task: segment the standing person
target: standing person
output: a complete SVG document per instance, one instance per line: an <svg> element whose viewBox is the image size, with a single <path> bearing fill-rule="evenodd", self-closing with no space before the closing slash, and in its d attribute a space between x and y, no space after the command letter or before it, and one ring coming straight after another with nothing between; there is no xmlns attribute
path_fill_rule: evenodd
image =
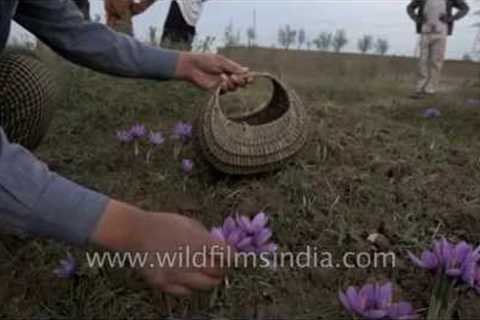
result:
<svg viewBox="0 0 480 320"><path fill-rule="evenodd" d="M224 264L219 256L210 254L210 249L227 250L226 244L213 239L206 228L196 221L174 213L146 211L80 185L53 172L27 149L15 141L18 122L13 121L12 110L23 117L36 119L37 114L28 114L32 109L32 104L44 108L48 101L42 97L51 85L50 81L37 75L40 68L24 63L25 58L9 58L9 54L0 56L0 229L6 227L79 245L94 244L115 252L151 252L145 267L139 270L152 285L166 292L177 294L187 294L196 289L207 289L221 283L225 272ZM185 81L205 90L214 90L218 87L232 91L253 81L247 69L230 60L218 55L181 52L148 46L130 37L119 34L99 23L86 22L73 2L62 0L0 0L0 53L4 50L13 21L32 33L59 54L72 62L98 71L116 76L157 80L174 80ZM206 251L205 264L177 262L165 268L157 263L158 254L173 254L181 248L189 247L194 258L196 253ZM21 134L33 134L29 129Z"/></svg>
<svg viewBox="0 0 480 320"><path fill-rule="evenodd" d="M467 15L469 8L465 0L412 0L407 9L408 14L416 23L417 34L421 34L420 47L420 55L418 67L418 77L415 94L411 97L416 98L422 98L426 95L436 93L439 83L444 60L448 36L452 35L455 21L460 19ZM454 15L453 11L454 8L458 10Z"/></svg>
<svg viewBox="0 0 480 320"><path fill-rule="evenodd" d="M142 13L150 7L156 0L140 0L137 2L133 0L105 0L104 6L105 8L107 25L116 31L132 36L133 36L133 23L132 19L133 17Z"/></svg>
<svg viewBox="0 0 480 320"><path fill-rule="evenodd" d="M90 20L90 5L89 0L74 0L75 3L80 10L83 14L85 19L88 20Z"/></svg>
<svg viewBox="0 0 480 320"><path fill-rule="evenodd" d="M164 25L164 29L162 37L162 46L164 47L179 48L189 50L191 50L193 41L196 34L196 26L200 17L204 3L208 0L172 0L165 24Z"/></svg>

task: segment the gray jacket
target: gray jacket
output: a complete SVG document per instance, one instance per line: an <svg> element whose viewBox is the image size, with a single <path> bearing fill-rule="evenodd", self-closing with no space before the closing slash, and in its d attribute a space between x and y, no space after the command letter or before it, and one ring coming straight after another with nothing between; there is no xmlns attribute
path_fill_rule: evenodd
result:
<svg viewBox="0 0 480 320"><path fill-rule="evenodd" d="M12 19L31 32L58 53L70 61L90 68L117 76L163 80L173 78L179 53L148 46L130 37L118 34L101 24L86 21L72 0L0 0L0 52L4 49L9 35ZM0 126L0 227L7 226L39 235L43 235L78 244L84 244L91 234L109 198L101 193L85 188L52 172L24 148L16 144L10 143Z"/></svg>
<svg viewBox="0 0 480 320"><path fill-rule="evenodd" d="M467 15L469 11L469 7L465 0L447 0L447 18L449 22L447 23L448 27L448 35L452 35L454 27L454 21L462 18ZM411 19L416 22L416 29L417 33L421 33L422 31L424 16L424 9L426 0L412 0L410 4L407 7L407 12ZM458 9L458 12L454 14L452 9Z"/></svg>

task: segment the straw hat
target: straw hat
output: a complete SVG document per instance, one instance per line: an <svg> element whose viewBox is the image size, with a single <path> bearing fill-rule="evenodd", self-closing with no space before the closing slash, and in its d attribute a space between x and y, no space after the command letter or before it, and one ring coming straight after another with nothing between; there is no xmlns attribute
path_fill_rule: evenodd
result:
<svg viewBox="0 0 480 320"><path fill-rule="evenodd" d="M11 142L18 143L31 150L35 149L39 144L46 133L51 119L53 103L54 98L56 94L53 83L53 77L41 61L32 54L7 53L0 56L0 125L3 129Z"/></svg>
<svg viewBox="0 0 480 320"><path fill-rule="evenodd" d="M295 92L271 74L265 73L254 73L254 77L265 77L273 82L273 92L271 100L261 109L252 114L242 117L230 118L225 114L220 105L220 88L216 91L209 103L201 109L195 124L195 141L206 160L218 170L228 174L239 175L255 174L274 170L279 168L300 151L306 143L307 137L307 117L305 108L302 102Z"/></svg>

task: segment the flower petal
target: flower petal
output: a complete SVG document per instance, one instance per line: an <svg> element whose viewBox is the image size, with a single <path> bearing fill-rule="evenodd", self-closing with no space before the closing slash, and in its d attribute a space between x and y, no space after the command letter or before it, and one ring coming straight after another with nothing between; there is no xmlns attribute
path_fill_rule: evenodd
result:
<svg viewBox="0 0 480 320"><path fill-rule="evenodd" d="M237 248L238 249L242 251L247 251L247 249L252 246L253 240L253 238L251 237L245 237L239 241L236 246ZM248 251L252 251L250 250L248 250Z"/></svg>
<svg viewBox="0 0 480 320"><path fill-rule="evenodd" d="M387 282L382 286L380 286L379 290L378 290L376 302L379 307L383 309L390 305L392 299L393 293L393 287L391 282Z"/></svg>
<svg viewBox="0 0 480 320"><path fill-rule="evenodd" d="M357 293L357 289L354 287L348 287L346 291L346 296L348 300L348 302L350 306L354 312L358 313L364 310L362 307L360 300L359 294Z"/></svg>
<svg viewBox="0 0 480 320"><path fill-rule="evenodd" d="M221 241L225 241L226 240L223 232L222 228L216 227L212 229L210 233L214 239Z"/></svg>
<svg viewBox="0 0 480 320"><path fill-rule="evenodd" d="M260 212L255 216L251 222L252 231L255 232L256 232L260 230L265 227L268 221L268 218L264 212Z"/></svg>
<svg viewBox="0 0 480 320"><path fill-rule="evenodd" d="M463 241L456 245L454 249L455 257L458 263L462 263L472 252L473 250L472 246L464 241Z"/></svg>
<svg viewBox="0 0 480 320"><path fill-rule="evenodd" d="M375 310L367 310L361 313L361 315L365 317L365 319L370 320L382 319L387 316L387 311L385 310L377 309Z"/></svg>
<svg viewBox="0 0 480 320"><path fill-rule="evenodd" d="M242 240L245 235L244 234L240 229L235 229L237 230L233 230L228 236L226 240L227 240L227 243L233 247L236 247L237 243Z"/></svg>
<svg viewBox="0 0 480 320"><path fill-rule="evenodd" d="M244 231L248 233L250 233L252 232L252 228L250 219L248 217L241 215L243 216L237 216L237 225Z"/></svg>
<svg viewBox="0 0 480 320"><path fill-rule="evenodd" d="M262 245L266 243L271 237L272 236L272 232L270 229L266 228L264 229L263 229L255 235L254 239L256 244L258 245Z"/></svg>
<svg viewBox="0 0 480 320"><path fill-rule="evenodd" d="M236 229L237 227L235 220L230 216L229 217L225 219L223 226L224 231L228 234L229 233Z"/></svg>
<svg viewBox="0 0 480 320"><path fill-rule="evenodd" d="M339 292L338 299L339 297L339 300L348 313L353 314L354 312L354 310L350 304L350 302L347 296L347 295L342 292Z"/></svg>
<svg viewBox="0 0 480 320"><path fill-rule="evenodd" d="M411 306L411 304L406 302L401 301L399 302L391 305L389 309L388 310L388 314L389 318L393 319L406 320L414 319L418 318L418 316Z"/></svg>
<svg viewBox="0 0 480 320"><path fill-rule="evenodd" d="M367 310L371 305L375 303L376 295L376 293L375 286L371 284L365 284L360 290L358 294L359 299L359 305L362 311L363 310Z"/></svg>
<svg viewBox="0 0 480 320"><path fill-rule="evenodd" d="M462 275L462 273L461 269L455 268L450 268L445 271L446 275L450 277L458 277Z"/></svg>

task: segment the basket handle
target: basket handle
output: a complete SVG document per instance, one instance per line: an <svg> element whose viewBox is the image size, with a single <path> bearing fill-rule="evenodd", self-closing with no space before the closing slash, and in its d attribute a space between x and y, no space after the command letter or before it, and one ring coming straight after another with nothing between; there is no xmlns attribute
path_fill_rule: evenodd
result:
<svg viewBox="0 0 480 320"><path fill-rule="evenodd" d="M285 85L276 77L270 73L266 72L250 72L250 76L254 78L266 78L270 80L274 83L278 85L286 92L288 91ZM215 108L220 109L219 99L221 94L222 94L222 84L219 84L217 88L215 90L212 97L214 105Z"/></svg>

